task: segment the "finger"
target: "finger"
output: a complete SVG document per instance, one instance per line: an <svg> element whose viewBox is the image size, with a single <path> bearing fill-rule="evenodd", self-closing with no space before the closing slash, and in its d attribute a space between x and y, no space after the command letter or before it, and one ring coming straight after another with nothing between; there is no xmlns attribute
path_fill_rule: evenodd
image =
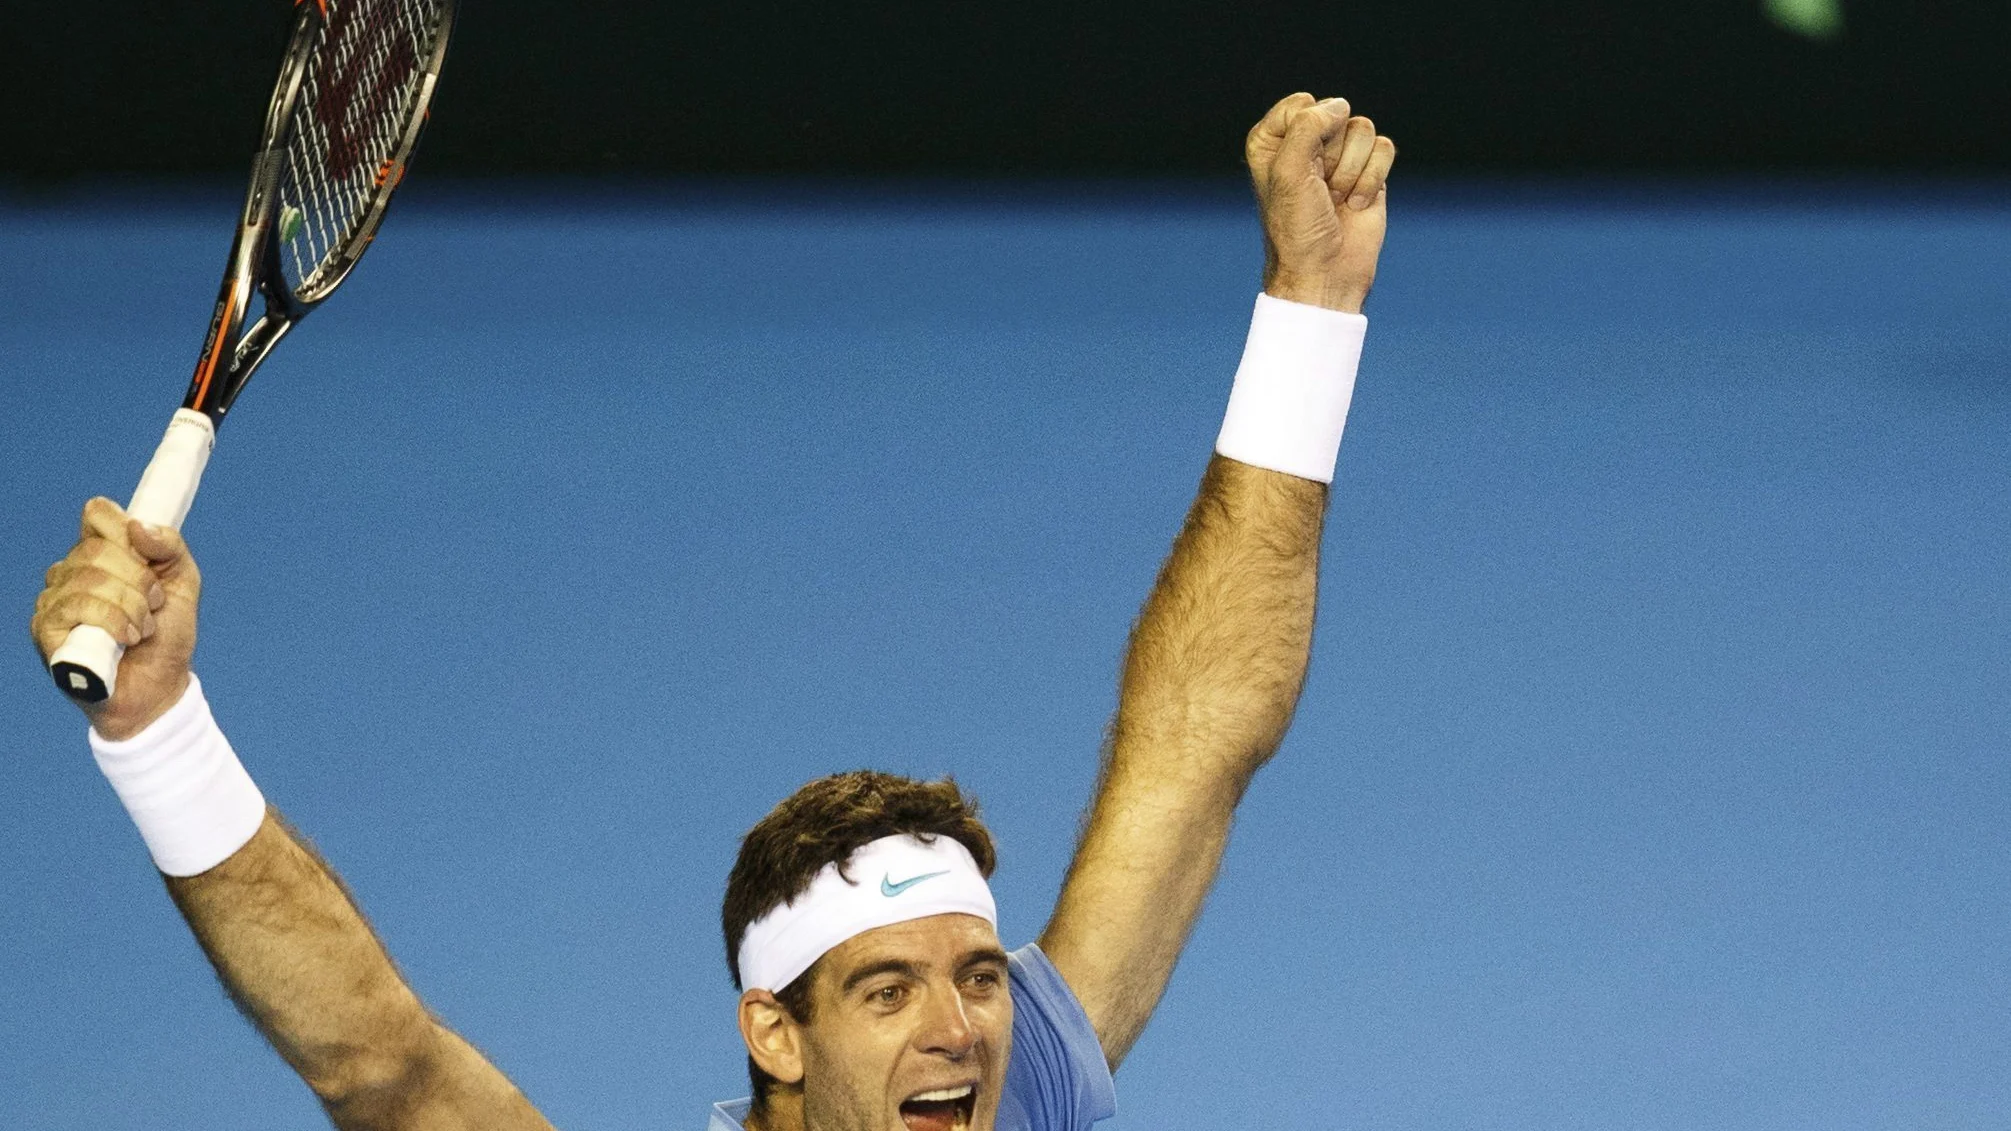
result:
<svg viewBox="0 0 2011 1131"><path fill-rule="evenodd" d="M1306 107L1295 113L1288 121L1285 134L1272 167L1275 176L1297 178L1314 169L1315 164L1321 157L1326 141L1347 121L1348 107L1344 99L1330 99Z"/></svg>
<svg viewBox="0 0 2011 1131"><path fill-rule="evenodd" d="M1370 119L1358 116L1348 119L1344 129L1327 143L1326 158L1329 186L1338 199L1347 195L1368 163L1376 140L1375 127Z"/></svg>
<svg viewBox="0 0 2011 1131"><path fill-rule="evenodd" d="M132 591L121 591L115 584L98 587L74 587L44 593L38 600L33 625L37 636L53 628L61 637L79 624L90 624L104 629L129 647L151 637L159 625L143 600L135 600Z"/></svg>
<svg viewBox="0 0 2011 1131"><path fill-rule="evenodd" d="M78 594L88 596L117 607L131 623L140 628L142 636L151 636L154 626L153 608L146 586L134 584L94 567L79 567L71 573L60 589L56 590L50 602L52 606L60 603L67 595Z"/></svg>
<svg viewBox="0 0 2011 1131"><path fill-rule="evenodd" d="M136 520L128 520L127 535L132 549L145 559L158 572L168 572L187 555L187 546L177 530L163 526L148 526Z"/></svg>
<svg viewBox="0 0 2011 1131"><path fill-rule="evenodd" d="M1271 107L1253 128L1252 134L1281 138L1291 117L1298 111L1316 103L1315 97L1305 92L1298 92L1286 96Z"/></svg>
<svg viewBox="0 0 2011 1131"><path fill-rule="evenodd" d="M1387 179L1396 156L1395 142L1386 137L1377 137L1365 166L1355 181L1348 199L1348 206L1357 211L1369 209L1385 193Z"/></svg>
<svg viewBox="0 0 2011 1131"><path fill-rule="evenodd" d="M1251 129L1246 138L1246 160L1254 172L1261 172L1285 134L1287 123L1297 111L1314 104L1314 97L1308 93L1300 92L1289 95L1275 103Z"/></svg>
<svg viewBox="0 0 2011 1131"><path fill-rule="evenodd" d="M80 625L91 625L101 628L129 648L141 643L146 635L140 623L133 620L119 604L89 593L71 591L63 593L38 613L33 623L35 639L45 659L61 647L73 629Z"/></svg>
<svg viewBox="0 0 2011 1131"><path fill-rule="evenodd" d="M126 517L124 510L111 500L100 496L87 501L83 510L80 537L85 538L96 536L122 546L127 544Z"/></svg>
<svg viewBox="0 0 2011 1131"><path fill-rule="evenodd" d="M90 565L72 564L62 574L57 584L45 589L37 598L38 613L74 593L89 594L119 605L137 622L144 622L157 606L153 590L158 583L149 576L137 583Z"/></svg>
<svg viewBox="0 0 2011 1131"><path fill-rule="evenodd" d="M61 585L64 579L78 568L87 567L99 569L118 577L144 591L157 583L158 579L146 561L129 547L114 544L102 538L90 537L78 543L65 558L52 565L45 574L45 585L52 587Z"/></svg>

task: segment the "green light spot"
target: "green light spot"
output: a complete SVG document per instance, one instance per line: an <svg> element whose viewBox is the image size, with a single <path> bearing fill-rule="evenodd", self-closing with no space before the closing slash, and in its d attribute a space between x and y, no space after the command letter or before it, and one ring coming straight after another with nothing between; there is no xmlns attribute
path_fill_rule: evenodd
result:
<svg viewBox="0 0 2011 1131"><path fill-rule="evenodd" d="M1763 9L1770 20L1787 31L1812 39L1826 40L1837 38L1843 32L1843 14L1838 0L1763 0Z"/></svg>
<svg viewBox="0 0 2011 1131"><path fill-rule="evenodd" d="M281 213L278 233L282 243L289 242L297 235L302 225L304 217L300 209L292 206L284 206Z"/></svg>

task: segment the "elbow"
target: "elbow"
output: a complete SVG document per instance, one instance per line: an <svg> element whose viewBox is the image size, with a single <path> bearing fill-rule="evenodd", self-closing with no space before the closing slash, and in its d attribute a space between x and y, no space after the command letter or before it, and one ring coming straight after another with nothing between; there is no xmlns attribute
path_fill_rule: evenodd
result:
<svg viewBox="0 0 2011 1131"><path fill-rule="evenodd" d="M1190 780L1195 786L1239 798L1259 772L1279 751L1292 719L1292 703L1253 708L1238 702L1227 709L1214 705L1155 715L1118 713L1109 733L1108 756L1114 768L1148 767L1158 776Z"/></svg>
<svg viewBox="0 0 2011 1131"><path fill-rule="evenodd" d="M400 1127L407 1123L405 1115L422 1107L437 1077L444 1044L439 1027L428 1018L423 1027L415 1025L412 1032L330 1052L302 1075L336 1125L344 1131Z"/></svg>

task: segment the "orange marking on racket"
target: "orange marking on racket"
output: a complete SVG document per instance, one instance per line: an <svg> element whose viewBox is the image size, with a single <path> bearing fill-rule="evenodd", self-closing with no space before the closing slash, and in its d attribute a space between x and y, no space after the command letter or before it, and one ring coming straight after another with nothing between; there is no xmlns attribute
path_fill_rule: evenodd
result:
<svg viewBox="0 0 2011 1131"><path fill-rule="evenodd" d="M222 316L218 321L215 342L209 354L203 361L193 401L200 406L206 398L222 353L229 344L228 339L235 308L236 296L234 292L228 300Z"/></svg>
<svg viewBox="0 0 2011 1131"><path fill-rule="evenodd" d="M327 0L314 0L314 1L319 12L325 23L328 17L328 5ZM295 0L295 7L299 7L306 0Z"/></svg>

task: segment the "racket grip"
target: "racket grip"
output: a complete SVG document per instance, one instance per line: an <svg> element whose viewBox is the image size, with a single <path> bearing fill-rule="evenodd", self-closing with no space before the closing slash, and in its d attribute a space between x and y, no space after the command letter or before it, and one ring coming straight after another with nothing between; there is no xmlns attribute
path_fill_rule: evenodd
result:
<svg viewBox="0 0 2011 1131"><path fill-rule="evenodd" d="M127 508L127 514L149 525L179 530L193 502L214 443L215 426L206 414L183 408L174 415ZM118 666L125 648L106 631L93 625L77 625L50 658L49 668L60 690L82 705L107 701L115 691Z"/></svg>
<svg viewBox="0 0 2011 1131"><path fill-rule="evenodd" d="M184 408L176 412L154 456L144 472L127 508L128 514L148 525L179 530L193 502L214 443L215 429L211 419L204 413Z"/></svg>

